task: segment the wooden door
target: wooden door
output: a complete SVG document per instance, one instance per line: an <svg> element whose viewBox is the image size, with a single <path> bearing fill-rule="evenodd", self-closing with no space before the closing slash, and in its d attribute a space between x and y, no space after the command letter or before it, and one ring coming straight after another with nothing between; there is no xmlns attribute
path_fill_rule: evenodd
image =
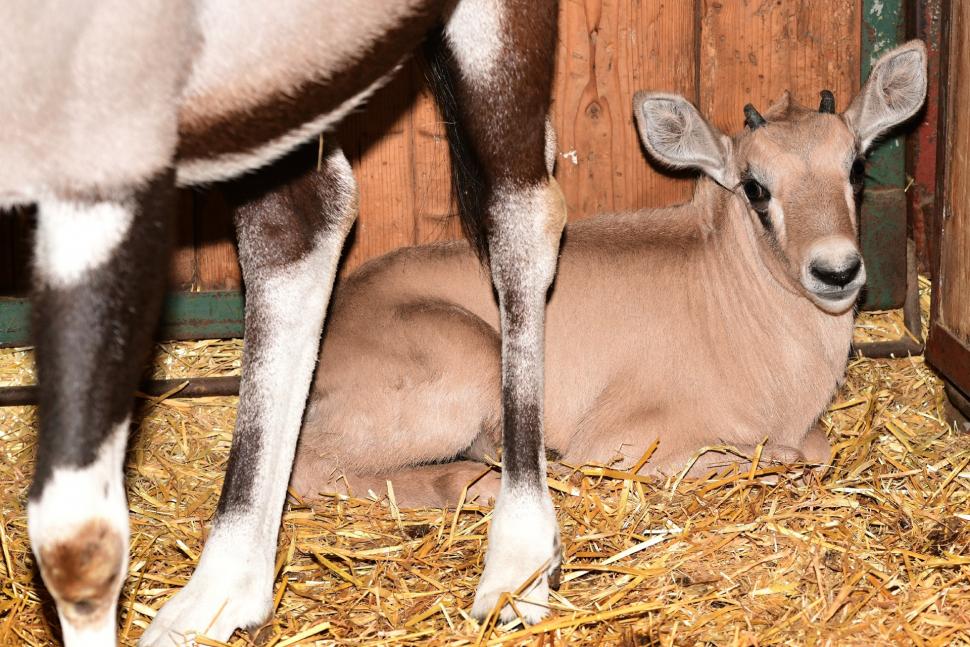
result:
<svg viewBox="0 0 970 647"><path fill-rule="evenodd" d="M970 394L970 108L970 4L961 0L952 0L944 9L942 45L941 84L937 168L942 170L937 181L932 268L934 278L929 336L925 355L950 383L965 394Z"/></svg>

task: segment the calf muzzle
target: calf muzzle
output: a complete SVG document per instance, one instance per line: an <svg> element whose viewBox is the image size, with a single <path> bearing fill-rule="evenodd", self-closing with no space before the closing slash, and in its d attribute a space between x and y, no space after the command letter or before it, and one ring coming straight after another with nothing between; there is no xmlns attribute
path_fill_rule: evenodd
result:
<svg viewBox="0 0 970 647"><path fill-rule="evenodd" d="M817 244L810 254L802 272L801 282L814 302L825 311L835 314L843 312L853 305L866 279L866 274L864 262L856 247L850 241L838 239Z"/></svg>

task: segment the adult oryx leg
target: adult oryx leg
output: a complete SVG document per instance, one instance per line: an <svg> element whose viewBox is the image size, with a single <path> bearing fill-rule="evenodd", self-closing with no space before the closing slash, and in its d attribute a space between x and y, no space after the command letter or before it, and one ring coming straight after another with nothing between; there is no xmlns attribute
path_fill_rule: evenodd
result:
<svg viewBox="0 0 970 647"><path fill-rule="evenodd" d="M493 281L500 301L502 341L503 463L501 490L490 527L485 567L472 612L479 619L489 614L503 592L514 592L538 570L539 576L523 595L538 602L516 604L528 622L536 622L547 614L548 585L556 578L561 560L558 524L546 485L543 428L543 363L545 298L555 272L559 240L566 216L562 196L546 165L546 115L548 111L556 45L557 3L548 1L462 0L449 18L444 32L457 78L456 95L461 122L483 176L489 256ZM516 617L509 606L503 610L503 619Z"/></svg>
<svg viewBox="0 0 970 647"><path fill-rule="evenodd" d="M66 645L114 645L116 640L116 609L119 591L127 574L129 527L128 510L122 470L134 392L156 322L164 281L174 197L173 174L167 171L142 188L107 194L48 197L38 202L38 225L35 244L34 279L34 336L40 391L40 425L36 471L28 496L28 531L43 579L55 601Z"/></svg>
<svg viewBox="0 0 970 647"><path fill-rule="evenodd" d="M162 609L141 640L142 645L171 645L171 639L195 632L226 641L236 628L251 628L264 622L271 611L275 553L281 514L328 300L343 242L357 214L357 191L347 159L336 149L325 151L320 171L316 171L317 149L315 145L299 150L261 176L243 179L225 191L235 207L240 257L246 289L246 335L239 409L225 482L210 535L194 575L187 586Z"/></svg>

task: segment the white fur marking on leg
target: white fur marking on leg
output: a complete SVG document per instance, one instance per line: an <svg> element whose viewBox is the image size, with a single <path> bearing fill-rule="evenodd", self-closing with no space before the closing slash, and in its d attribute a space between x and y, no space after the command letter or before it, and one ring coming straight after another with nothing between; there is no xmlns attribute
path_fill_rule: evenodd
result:
<svg viewBox="0 0 970 647"><path fill-rule="evenodd" d="M93 519L103 519L126 535L129 527L128 506L123 477L123 464L130 420L126 419L113 430L102 446L95 461L86 467L76 468L55 468L39 500L28 501L29 536L33 545L38 546L71 537L78 527Z"/></svg>
<svg viewBox="0 0 970 647"><path fill-rule="evenodd" d="M469 80L473 81L490 79L503 49L504 29L504 7L501 0L462 0L454 10L445 28L445 35L456 55L462 74Z"/></svg>
<svg viewBox="0 0 970 647"><path fill-rule="evenodd" d="M472 610L473 617L483 618L494 608L503 592L514 592L540 568L545 569L520 596L531 601L517 600L516 606L527 623L535 624L548 614L549 572L559 566L559 529L554 507L547 493L539 500L530 492L519 492L507 486L503 475L502 490L494 510L488 535L489 541L484 572L477 590ZM507 623L516 617L514 610L507 606L501 610L501 620Z"/></svg>
<svg viewBox="0 0 970 647"><path fill-rule="evenodd" d="M265 346L251 372L259 374L258 382L245 386L259 390L249 415L258 416L265 435L255 472L254 496L258 499L253 509L227 511L213 527L198 565L188 585L163 607L140 641L140 646L168 645L169 636L204 632L211 625L206 637L227 641L236 628L261 624L270 612L275 550L279 519L316 355L323 317L329 297L332 276L321 276L320 269L333 272L343 239L318 247L309 256L257 286L248 287L247 298L264 304L263 315L278 324L277 329L265 331L261 338ZM212 620L224 603L225 608L213 625Z"/></svg>
<svg viewBox="0 0 970 647"><path fill-rule="evenodd" d="M558 156L558 135L550 119L547 116L545 127L545 143L544 154L547 172L551 176L554 174L556 161Z"/></svg>
<svg viewBox="0 0 970 647"><path fill-rule="evenodd" d="M130 228L133 217L132 209L122 204L107 202L84 204L54 200L43 200L39 205L34 264L38 279L50 286L60 288L69 288L81 281L87 273L105 264L125 238Z"/></svg>
<svg viewBox="0 0 970 647"><path fill-rule="evenodd" d="M63 639L65 647L103 647L116 645L118 631L116 617L115 611L106 615L106 621L96 627L80 630L69 623L59 614Z"/></svg>
<svg viewBox="0 0 970 647"><path fill-rule="evenodd" d="M126 419L113 430L103 444L94 462L87 466L78 468L55 468L39 499L28 501L28 535L37 556L46 548L77 537L89 523L101 521L117 532L124 547L120 571L121 579L127 572L128 556L127 549L130 536L128 506L123 477L123 465L130 421ZM63 605L58 602L57 607L66 647L98 647L115 643L117 627L116 618L116 597L110 600L109 611L82 626L75 626L65 614ZM120 588L122 579L116 584ZM117 589L112 595L117 596Z"/></svg>
<svg viewBox="0 0 970 647"><path fill-rule="evenodd" d="M549 213L554 182L529 189L497 193L493 211L497 229L502 229L501 235L493 238L491 254L492 275L500 294L506 289L502 284L510 269L514 268L516 287L522 294L535 300L535 313L540 313L544 305L546 292L555 274L559 236L565 221L553 224L549 219L556 216ZM518 367L525 370L537 370L540 377L538 392L543 393L541 362L543 354L543 329L541 321L527 323L538 328L538 338L516 341L523 355ZM504 384L513 384L520 388L526 383L522 376L506 375ZM538 343L537 347L523 347L522 341ZM503 356L503 375L510 369ZM515 398L529 397L533 394L517 393ZM503 345L503 354L508 350ZM561 216L565 217L564 207Z"/></svg>

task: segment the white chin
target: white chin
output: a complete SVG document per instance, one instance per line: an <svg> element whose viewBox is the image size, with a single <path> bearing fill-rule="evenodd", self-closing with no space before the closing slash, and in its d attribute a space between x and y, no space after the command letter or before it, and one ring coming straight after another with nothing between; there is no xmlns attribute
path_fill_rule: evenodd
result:
<svg viewBox="0 0 970 647"><path fill-rule="evenodd" d="M854 289L833 293L820 293L809 290L811 298L820 309L831 314L841 314L851 309L854 305L858 297L859 289Z"/></svg>

